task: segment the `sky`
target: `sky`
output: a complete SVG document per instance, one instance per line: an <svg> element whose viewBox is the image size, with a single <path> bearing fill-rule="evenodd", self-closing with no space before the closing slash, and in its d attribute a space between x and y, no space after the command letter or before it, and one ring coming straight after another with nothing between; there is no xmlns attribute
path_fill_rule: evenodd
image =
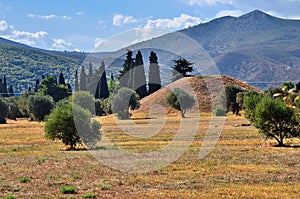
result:
<svg viewBox="0 0 300 199"><path fill-rule="evenodd" d="M300 0L187 0L107 0L109 1L99 0L0 0L0 37L19 42L35 47L52 50L66 51L83 51L87 52L100 51L112 51L133 43L153 38L171 31L178 30L209 21L215 18L229 15L237 17L257 9L277 17L293 19L300 19Z"/></svg>

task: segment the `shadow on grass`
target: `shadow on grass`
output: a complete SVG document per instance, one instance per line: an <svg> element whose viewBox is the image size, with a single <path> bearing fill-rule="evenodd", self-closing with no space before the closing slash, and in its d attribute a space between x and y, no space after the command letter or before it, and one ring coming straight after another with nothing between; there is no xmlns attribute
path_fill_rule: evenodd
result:
<svg viewBox="0 0 300 199"><path fill-rule="evenodd" d="M285 145L287 144L283 145L281 145L275 144L277 145L273 145L273 147L280 148L296 148L294 149L300 148L300 145Z"/></svg>

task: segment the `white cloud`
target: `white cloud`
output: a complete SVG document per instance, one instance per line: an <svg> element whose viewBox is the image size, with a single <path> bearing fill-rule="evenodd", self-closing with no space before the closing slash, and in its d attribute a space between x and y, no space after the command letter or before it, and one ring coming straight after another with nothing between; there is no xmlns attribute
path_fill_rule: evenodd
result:
<svg viewBox="0 0 300 199"><path fill-rule="evenodd" d="M94 47L95 49L99 49L103 44L104 40L101 38L96 38L95 41Z"/></svg>
<svg viewBox="0 0 300 199"><path fill-rule="evenodd" d="M6 21L5 20L1 20L0 23L0 31L3 31L8 29L8 25Z"/></svg>
<svg viewBox="0 0 300 199"><path fill-rule="evenodd" d="M113 18L113 25L116 26L120 27L125 24L129 24L136 23L139 21L132 16L125 16L120 14L116 14Z"/></svg>
<svg viewBox="0 0 300 199"><path fill-rule="evenodd" d="M36 44L36 42L39 42L43 40L43 39L48 33L44 31L33 32L21 31L14 29L14 27L13 26L8 24L6 21L2 20L1 22L0 20L0 30L2 27L2 33L0 36L6 39L32 46Z"/></svg>
<svg viewBox="0 0 300 199"><path fill-rule="evenodd" d="M219 18L225 16L229 16L238 17L244 14L243 13L243 12L239 10L221 10L223 11L219 11L216 16L216 18Z"/></svg>
<svg viewBox="0 0 300 199"><path fill-rule="evenodd" d="M47 15L42 15L28 14L27 17L30 18L35 18L47 20L57 18L69 20L73 18L72 17L65 15L61 16L53 14Z"/></svg>
<svg viewBox="0 0 300 199"><path fill-rule="evenodd" d="M172 29L187 28L190 26L192 26L200 23L202 19L185 14L181 14L180 17L175 17L172 19L163 18L159 19L151 20L153 19L148 20L146 25L145 28L168 28Z"/></svg>
<svg viewBox="0 0 300 199"><path fill-rule="evenodd" d="M81 11L80 11L76 12L77 17L78 16L81 16L85 14Z"/></svg>
<svg viewBox="0 0 300 199"><path fill-rule="evenodd" d="M24 37L22 36L30 38L39 39L39 38L44 36L48 34L48 33L44 31L34 32L29 32L23 31L13 30L12 33L15 37Z"/></svg>
<svg viewBox="0 0 300 199"><path fill-rule="evenodd" d="M65 39L52 39L53 42L52 47L53 50L73 50L75 49L73 44L64 40Z"/></svg>
<svg viewBox="0 0 300 199"><path fill-rule="evenodd" d="M220 3L223 4L228 4L232 5L233 3L233 1L231 0L188 0L188 3L191 5L201 5L199 6L208 5L215 5Z"/></svg>

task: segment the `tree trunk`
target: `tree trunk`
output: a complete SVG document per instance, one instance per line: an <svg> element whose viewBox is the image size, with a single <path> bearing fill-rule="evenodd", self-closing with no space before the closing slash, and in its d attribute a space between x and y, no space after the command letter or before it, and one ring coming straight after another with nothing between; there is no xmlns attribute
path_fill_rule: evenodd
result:
<svg viewBox="0 0 300 199"><path fill-rule="evenodd" d="M181 118L185 118L185 116L186 110L181 110Z"/></svg>
<svg viewBox="0 0 300 199"><path fill-rule="evenodd" d="M282 147L285 146L284 143L283 139L284 141L284 137L280 135L279 138L275 136L274 137L278 143L278 147Z"/></svg>

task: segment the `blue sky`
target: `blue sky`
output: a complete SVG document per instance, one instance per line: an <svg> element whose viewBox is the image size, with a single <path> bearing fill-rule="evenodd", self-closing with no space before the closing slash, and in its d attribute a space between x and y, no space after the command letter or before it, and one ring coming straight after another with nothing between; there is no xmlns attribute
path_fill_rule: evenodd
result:
<svg viewBox="0 0 300 199"><path fill-rule="evenodd" d="M275 16L286 18L300 19L300 0L190 0L111 0L107 1L91 0L0 0L0 36L12 40L24 43L35 47L56 50L69 50L92 51L96 48L106 50L113 50L116 46L111 49L104 47L108 39L115 35L118 35L131 30L139 30L143 33L144 28L152 28L149 34L144 34L136 40L129 37L127 43L148 39L166 32L177 30L208 21L217 17L228 15L239 16L255 9L259 9ZM124 45L120 40L120 47Z"/></svg>

